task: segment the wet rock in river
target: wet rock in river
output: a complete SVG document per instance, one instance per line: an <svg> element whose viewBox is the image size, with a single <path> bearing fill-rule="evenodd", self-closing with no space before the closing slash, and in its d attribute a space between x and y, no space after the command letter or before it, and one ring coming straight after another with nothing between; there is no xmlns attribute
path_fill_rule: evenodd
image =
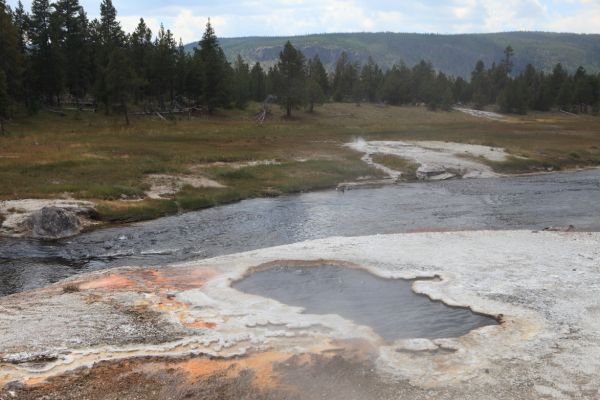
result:
<svg viewBox="0 0 600 400"><path fill-rule="evenodd" d="M455 178L457 175L454 173L448 171L445 167L441 165L423 164L417 169L416 174L417 179L422 180L443 180Z"/></svg>
<svg viewBox="0 0 600 400"><path fill-rule="evenodd" d="M38 211L31 214L27 220L26 223L32 237L46 239L57 239L72 236L78 234L81 230L81 224L78 217L72 212L62 208L49 206L51 207L45 207Z"/></svg>

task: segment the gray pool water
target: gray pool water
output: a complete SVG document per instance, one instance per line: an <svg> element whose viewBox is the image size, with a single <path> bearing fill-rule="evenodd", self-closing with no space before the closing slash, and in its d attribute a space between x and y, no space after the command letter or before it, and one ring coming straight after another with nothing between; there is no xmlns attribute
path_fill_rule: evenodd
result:
<svg viewBox="0 0 600 400"><path fill-rule="evenodd" d="M31 240L0 238L0 296L46 285L75 274L126 265L160 266L169 263L204 258L337 235L352 236L427 230L504 229L541 229L547 226L562 226L572 224L579 230L600 231L600 169L588 171L505 178L460 180L431 183L409 183L370 189L351 190L343 194L333 190L280 197L247 200L235 204L119 227L95 230L69 239L52 242Z"/></svg>
<svg viewBox="0 0 600 400"><path fill-rule="evenodd" d="M497 324L496 320L486 316L476 314L465 308L451 307L413 292L411 288L412 281L395 279L383 279L363 270L330 266L308 267L288 267L282 266L254 273L234 284L234 288L244 292L274 299L288 305L303 307L308 314L336 314L362 325L369 326L384 339L388 341L404 338L444 338L461 336L478 327Z"/></svg>

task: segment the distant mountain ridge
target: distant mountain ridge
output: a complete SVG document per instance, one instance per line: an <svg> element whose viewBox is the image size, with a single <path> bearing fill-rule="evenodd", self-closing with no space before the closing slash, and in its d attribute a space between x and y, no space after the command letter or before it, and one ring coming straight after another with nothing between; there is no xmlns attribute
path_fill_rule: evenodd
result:
<svg viewBox="0 0 600 400"><path fill-rule="evenodd" d="M274 64L285 42L289 40L308 57L318 54L326 66L331 68L342 51L346 51L354 62L364 63L370 55L381 66L385 68L390 67L401 60L411 67L422 59L431 61L436 69L457 76L469 77L476 62L480 59L488 66L502 59L502 52L507 45L511 45L515 51L514 63L516 72L521 71L528 63L549 72L555 64L560 62L571 72L581 65L589 72L596 73L600 71L600 34L583 34L540 32L516 32L473 34L455 34L451 35L379 32L381 33L339 33L306 35L302 36L221 38L220 42L228 58L232 61L239 53L248 62L253 63L257 61L267 67ZM190 50L198 43L190 43L185 47Z"/></svg>

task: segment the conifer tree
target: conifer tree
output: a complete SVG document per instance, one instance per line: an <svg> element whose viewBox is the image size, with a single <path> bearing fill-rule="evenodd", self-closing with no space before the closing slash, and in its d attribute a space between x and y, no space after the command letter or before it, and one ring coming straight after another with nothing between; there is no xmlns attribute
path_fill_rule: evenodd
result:
<svg viewBox="0 0 600 400"><path fill-rule="evenodd" d="M359 94L358 66L350 61L348 54L346 52L342 52L336 63L334 72L332 85L333 97L334 101L348 101L355 100Z"/></svg>
<svg viewBox="0 0 600 400"><path fill-rule="evenodd" d="M275 80L274 84L278 103L285 109L288 119L292 114L292 110L304 104L306 99L305 86L306 79L305 62L303 54L292 46L288 40L279 56L279 60L275 70Z"/></svg>
<svg viewBox="0 0 600 400"><path fill-rule="evenodd" d="M129 48L132 67L138 79L139 84L134 97L136 103L140 102L143 96L148 94L148 88L150 84L151 75L150 71L150 67L153 49L152 36L152 31L146 24L144 19L140 17L140 20L134 31L129 38Z"/></svg>
<svg viewBox="0 0 600 400"><path fill-rule="evenodd" d="M164 26L161 24L154 46L151 83L154 95L158 98L161 110L165 108L165 99L168 98L171 104L174 100L174 94L177 48L176 43L170 30L165 30Z"/></svg>
<svg viewBox="0 0 600 400"><path fill-rule="evenodd" d="M217 107L225 107L229 106L231 97L230 78L231 80L231 68L219 43L216 35L209 19L203 37L199 44L200 48L198 52L199 58L201 62L202 86L202 95L203 103L207 108L209 114L212 114Z"/></svg>
<svg viewBox="0 0 600 400"><path fill-rule="evenodd" d="M0 1L0 69L3 73L4 79L4 86L6 107L5 112L8 113L8 107L9 101L11 102L20 98L22 94L22 76L24 68L23 61L23 56L19 42L19 33L13 22L6 5L3 1Z"/></svg>
<svg viewBox="0 0 600 400"><path fill-rule="evenodd" d="M0 135L4 135L5 131L4 122L9 116L9 98L6 81L6 76L3 70L0 68Z"/></svg>
<svg viewBox="0 0 600 400"><path fill-rule="evenodd" d="M254 101L259 102L264 101L267 95L266 88L266 74L258 61L253 67L250 72L250 87L251 97Z"/></svg>
<svg viewBox="0 0 600 400"><path fill-rule="evenodd" d="M131 98L131 94L135 89L137 82L132 66L125 50L117 47L111 53L106 72L106 91L107 101L109 106L117 103L121 106L125 116L126 124L129 125L128 104Z"/></svg>
<svg viewBox="0 0 600 400"><path fill-rule="evenodd" d="M181 39L180 37L178 48L177 48L175 80L175 89L177 98L182 99L187 93L187 84L190 71L190 58L186 51Z"/></svg>
<svg viewBox="0 0 600 400"><path fill-rule="evenodd" d="M20 48L23 55L26 53L27 48L28 32L30 20L29 14L25 10L21 1L19 0L15 9L13 15L14 24L17 30L18 34Z"/></svg>
<svg viewBox="0 0 600 400"><path fill-rule="evenodd" d="M251 79L249 66L244 61L240 55L238 55L233 67L234 78L233 81L233 95L236 107L240 109L246 108L248 102L251 98L251 90L250 81Z"/></svg>
<svg viewBox="0 0 600 400"><path fill-rule="evenodd" d="M406 104L412 101L411 92L411 70L402 62L393 66L385 75L382 86L380 90L380 97L385 102L392 105Z"/></svg>
<svg viewBox="0 0 600 400"><path fill-rule="evenodd" d="M94 89L96 98L103 104L107 115L110 111L110 102L111 102L108 84L108 65L115 51L119 51L124 45L124 34L117 19L117 12L113 5L111 0L102 0L100 7L100 20L92 26L96 31L95 36L98 41L96 46L95 75L95 85ZM121 58L120 54L117 59Z"/></svg>
<svg viewBox="0 0 600 400"><path fill-rule="evenodd" d="M367 63L363 66L361 71L360 78L362 93L363 97L367 99L369 102L373 102L377 101L377 97L381 86L383 82L383 74L381 70L371 57L369 57Z"/></svg>
<svg viewBox="0 0 600 400"><path fill-rule="evenodd" d="M330 95L330 87L329 78L325 68L322 63L318 54L313 57L312 61L311 70L311 75L316 82L322 90L326 98Z"/></svg>
<svg viewBox="0 0 600 400"><path fill-rule="evenodd" d="M88 21L85 13L78 0L58 0L55 6L55 12L58 18L63 65L64 65L65 84L69 92L74 98L78 100L84 97L89 86L90 78L90 72L91 54L89 53L88 32Z"/></svg>
<svg viewBox="0 0 600 400"><path fill-rule="evenodd" d="M31 53L32 73L34 77L33 84L38 94L45 96L47 103L54 104L54 95L60 79L57 73L57 66L63 64L55 58L58 53L55 51L57 44L51 42L53 30L56 32L56 28L52 24L52 15L50 5L48 0L33 0L31 17L28 35L31 43Z"/></svg>
<svg viewBox="0 0 600 400"><path fill-rule="evenodd" d="M475 68L471 75L471 82L472 100L474 103L475 108L480 109L489 103L488 99L489 87L484 63L480 59L476 64Z"/></svg>
<svg viewBox="0 0 600 400"><path fill-rule="evenodd" d="M317 55L312 59L310 59L307 66L306 99L308 103L308 112L313 112L315 104L322 104L325 99L325 93L323 88L320 83L324 69Z"/></svg>

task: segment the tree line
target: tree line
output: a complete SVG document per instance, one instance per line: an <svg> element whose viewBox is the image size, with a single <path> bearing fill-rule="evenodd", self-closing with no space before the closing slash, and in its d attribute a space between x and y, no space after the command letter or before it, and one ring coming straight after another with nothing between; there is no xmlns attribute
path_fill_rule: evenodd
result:
<svg viewBox="0 0 600 400"><path fill-rule="evenodd" d="M106 113L123 112L128 122L128 109L133 104L139 110L169 110L197 107L211 114L218 108L245 107L251 101L263 101L268 97L276 99L290 117L293 110L304 107L309 111L326 101L387 103L392 105L411 104L425 104L431 109L449 110L456 103L471 104L479 109L495 103L504 112L524 113L528 110L549 110L557 107L566 111L598 113L600 98L600 76L587 73L582 66L572 75L558 63L551 73L539 71L529 64L519 75L513 74L513 50L507 46L503 60L487 68L480 60L476 65L469 81L436 71L430 62L422 61L411 68L401 62L384 71L371 59L362 65L352 61L348 53L342 53L332 71L327 71L317 56L308 60L287 41L276 64L265 70L258 62L251 66L239 56L233 63L229 63L209 21L202 38L193 52L186 51L181 40L177 41L171 31L161 26L155 36L142 17L133 33L125 33L117 19L117 11L110 0L101 0L99 18L90 21L78 0L33 0L30 12L26 11L20 1L14 10L0 0L0 122L24 111L34 112L42 107L59 107L69 104L81 109L87 105Z"/></svg>

